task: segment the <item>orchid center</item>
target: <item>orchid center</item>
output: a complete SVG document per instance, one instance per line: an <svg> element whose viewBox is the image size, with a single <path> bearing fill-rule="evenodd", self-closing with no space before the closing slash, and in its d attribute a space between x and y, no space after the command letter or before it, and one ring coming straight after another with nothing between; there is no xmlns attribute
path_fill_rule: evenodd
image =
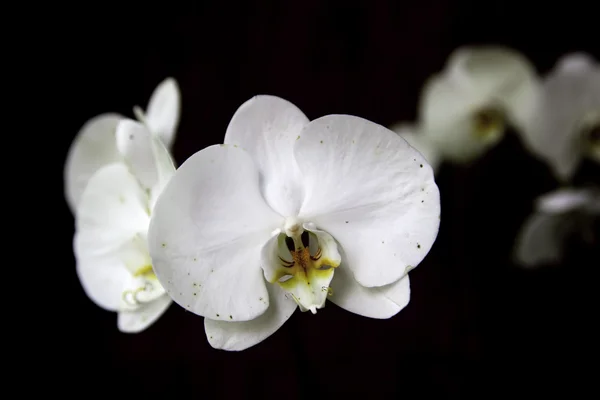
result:
<svg viewBox="0 0 600 400"><path fill-rule="evenodd" d="M476 111L473 115L473 134L479 139L485 141L493 141L503 134L505 127L505 120L504 113L496 108L491 107L487 107Z"/></svg>
<svg viewBox="0 0 600 400"><path fill-rule="evenodd" d="M165 293L154 272L145 239L140 235L136 235L131 241L121 248L120 255L121 260L131 277L124 285L121 298L121 306L123 310L134 310L157 299Z"/></svg>
<svg viewBox="0 0 600 400"><path fill-rule="evenodd" d="M276 243L272 248L274 253L270 258L269 265L264 266L265 275L270 283L280 285L298 305L303 312L309 310L314 314L319 309L324 307L327 296L333 294L329 285L334 275L334 271L340 264L341 258L337 248L337 244L331 235L323 231L318 230L315 225L309 222L305 223L294 217L288 217L285 222L283 228L274 239Z"/></svg>
<svg viewBox="0 0 600 400"><path fill-rule="evenodd" d="M582 140L584 149L584 152L592 158L600 162L600 112L596 113L590 113L584 120L581 130Z"/></svg>

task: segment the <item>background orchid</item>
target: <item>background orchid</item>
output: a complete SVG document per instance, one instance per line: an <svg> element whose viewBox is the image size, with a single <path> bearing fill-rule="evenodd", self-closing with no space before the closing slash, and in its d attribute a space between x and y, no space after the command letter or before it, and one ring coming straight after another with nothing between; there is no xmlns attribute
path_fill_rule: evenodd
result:
<svg viewBox="0 0 600 400"><path fill-rule="evenodd" d="M559 263L562 259L568 239L573 236L577 236L589 243L595 243L593 226L600 213L600 191L596 188L563 188L546 194L536 199L534 212L525 222L516 240L515 257L517 262L526 267L535 267Z"/></svg>
<svg viewBox="0 0 600 400"><path fill-rule="evenodd" d="M371 318L389 318L406 306L410 297L409 271L420 263L430 249L437 235L440 215L439 193L431 169L423 157L398 136L381 126L357 117L342 115L330 115L311 121L293 104L274 96L257 96L243 104L234 115L227 129L223 145L211 146L196 153L183 163L167 186L157 202L149 233L150 252L158 279L176 302L188 310L205 317L206 334L212 347L240 351L258 343L272 334L290 317L296 308L314 313L324 306L327 298L346 310Z"/></svg>
<svg viewBox="0 0 600 400"><path fill-rule="evenodd" d="M124 160L111 163L101 167L92 175L79 201L76 214L76 227L74 241L77 274L88 297L99 306L109 311L118 312L118 329L123 332L135 333L147 329L172 303L154 274L147 244L147 233L153 208L157 197L175 170L171 157L159 137L149 132L146 126L132 120L122 119L116 127L115 146Z"/></svg>
<svg viewBox="0 0 600 400"><path fill-rule="evenodd" d="M509 125L518 130L525 129L532 117L533 110L537 103L539 84L535 69L523 55L511 49L493 46L475 47L460 47L451 54L443 71L431 77L423 87L418 106L418 123L411 125L403 123L390 127L411 143L424 154L428 154L432 165L435 169L442 160L464 164L472 162L500 141Z"/></svg>
<svg viewBox="0 0 600 400"><path fill-rule="evenodd" d="M536 105L535 117L530 123L527 129L521 131L524 143L531 152L549 165L556 178L564 183L570 180L584 157L600 162L600 66L590 55L582 53L572 53L564 56L557 62L555 68L544 77L540 100Z"/></svg>
<svg viewBox="0 0 600 400"><path fill-rule="evenodd" d="M88 181L95 172L105 165L122 160L122 155L116 147L115 134L117 126L125 117L116 113L105 113L92 118L86 122L77 134L69 149L64 167L64 184L65 196L71 212L75 212L80 198L86 186ZM176 81L172 78L167 78L156 87L150 98L146 113L138 106L134 106L134 113L139 120L144 123L149 130L160 138L167 148L171 148L175 136L180 114L180 92Z"/></svg>

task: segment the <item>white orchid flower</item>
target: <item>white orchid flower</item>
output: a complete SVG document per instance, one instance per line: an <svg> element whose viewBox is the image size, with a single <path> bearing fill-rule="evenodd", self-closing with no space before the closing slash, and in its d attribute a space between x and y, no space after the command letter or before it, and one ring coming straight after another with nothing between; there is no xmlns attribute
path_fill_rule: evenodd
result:
<svg viewBox="0 0 600 400"><path fill-rule="evenodd" d="M434 172L437 172L442 161L440 154L430 142L428 136L420 133L418 126L405 123L399 123L390 127L390 129L406 140L409 144L423 155L432 168Z"/></svg>
<svg viewBox="0 0 600 400"><path fill-rule="evenodd" d="M600 163L600 65L587 54L573 53L560 58L553 70L543 79L542 96L537 111L529 129L523 131L524 144L550 166L557 179L563 182L569 181L579 165L582 158L586 156Z"/></svg>
<svg viewBox="0 0 600 400"><path fill-rule="evenodd" d="M527 59L515 51L506 48L489 46L491 47L463 47L456 50L449 58L444 71L431 77L424 86L419 103L418 118L419 142L436 152L438 158L442 158L451 162L464 164L472 162L498 143L503 137L508 124L519 130L524 129L530 121L539 96L539 84L536 72Z"/></svg>
<svg viewBox="0 0 600 400"><path fill-rule="evenodd" d="M75 212L80 198L91 176L102 167L114 162L122 161L122 156L116 147L115 134L118 123L126 117L115 113L105 113L92 118L86 122L77 134L68 151L64 171L64 180L65 196L71 211ZM134 113L140 121L144 122L149 130L160 137L166 147L170 149L175 136L180 114L180 92L176 81L172 78L167 78L157 86L150 98L146 115L138 106L134 107Z"/></svg>
<svg viewBox="0 0 600 400"><path fill-rule="evenodd" d="M206 334L212 347L229 350L242 350L261 342L277 330L297 309L314 312L324 307L327 298L348 311L371 318L389 318L408 305L410 294L408 272L422 261L430 249L438 232L440 213L439 193L430 167L422 156L397 135L381 126L357 117L341 115L330 115L311 121L293 104L274 96L257 96L243 104L234 115L227 129L224 144L208 147L191 156L177 171L158 200L149 231L149 247L157 277L174 301L189 311L204 317Z"/></svg>
<svg viewBox="0 0 600 400"><path fill-rule="evenodd" d="M534 212L525 222L517 238L515 250L515 259L518 264L528 268L559 263L562 259L566 239L573 234L578 234L588 241L593 241L593 219L600 214L600 193L597 189L583 188L585 189L565 188L541 196L536 200Z"/></svg>
<svg viewBox="0 0 600 400"><path fill-rule="evenodd" d="M149 132L146 126L136 121L124 119L116 127L116 147L123 160L111 163L100 168L91 177L78 202L74 243L77 274L87 296L100 307L118 313L118 327L120 331L131 333L140 332L152 324L171 305L171 300L155 276L147 244L147 235L152 211L156 199L175 170L172 159L158 136Z"/></svg>

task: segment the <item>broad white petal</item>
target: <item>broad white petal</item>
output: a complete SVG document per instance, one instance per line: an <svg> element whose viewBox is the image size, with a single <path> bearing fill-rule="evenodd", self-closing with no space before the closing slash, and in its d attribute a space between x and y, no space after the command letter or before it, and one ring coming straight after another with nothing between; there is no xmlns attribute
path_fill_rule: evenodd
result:
<svg viewBox="0 0 600 400"><path fill-rule="evenodd" d="M410 302L410 283L408 274L396 282L386 286L369 288L361 286L354 278L351 271L343 264L336 269L334 278L331 283L332 293L328 299L340 307L350 312L370 318L384 319L392 317L402 310Z"/></svg>
<svg viewBox="0 0 600 400"><path fill-rule="evenodd" d="M579 54L566 56L558 62L556 67L547 75L543 82L542 94L535 117L528 129L523 132L524 143L530 151L548 163L557 177L564 181L569 180L576 170L585 151L583 139L583 131L590 117L596 117L596 123L600 123L600 67L589 58L584 58Z"/></svg>
<svg viewBox="0 0 600 400"><path fill-rule="evenodd" d="M546 264L558 263L562 259L564 248L564 241L571 230L573 225L569 221L570 216L567 214L557 214L533 213L525 222L518 235L516 240L515 251L515 258L517 263L526 267L534 267Z"/></svg>
<svg viewBox="0 0 600 400"><path fill-rule="evenodd" d="M117 322L118 328L121 332L128 333L137 333L146 329L156 321L168 308L172 302L168 295L164 295L149 303L145 304L141 307L133 311L119 311Z"/></svg>
<svg viewBox="0 0 600 400"><path fill-rule="evenodd" d="M332 235L342 247L347 257L344 262L353 272L356 279L361 285L369 287L386 285L394 282L404 276L406 268L417 266L429 251L437 235L440 221L440 200L438 188L434 180L433 171L423 156L395 133L381 126L358 117L338 115L330 115L311 121L303 131L295 146L295 157L302 172L306 196L300 211L300 217Z"/></svg>
<svg viewBox="0 0 600 400"><path fill-rule="evenodd" d="M107 113L95 117L87 121L76 135L68 151L64 171L64 186L66 199L70 209L74 213L80 198L91 176L101 167L110 163L121 160L121 156L117 149L115 135L117 124L124 117L114 113Z"/></svg>
<svg viewBox="0 0 600 400"><path fill-rule="evenodd" d="M259 169L261 177L261 189L264 197L269 205L282 216L296 216L303 198L302 188L299 184L299 172L293 156L293 146L304 126L309 122L306 116L295 106L286 100L273 96L262 95L254 97L243 104L236 112L227 128L224 143L239 145L251 154Z"/></svg>
<svg viewBox="0 0 600 400"><path fill-rule="evenodd" d="M406 140L409 144L423 155L435 172L439 167L441 160L440 154L432 144L428 140L427 136L419 132L419 129L415 126L411 126L401 123L390 127L390 129Z"/></svg>
<svg viewBox="0 0 600 400"><path fill-rule="evenodd" d="M276 285L267 284L269 296L269 307L263 314L254 320L242 322L238 322L216 321L209 318L205 318L205 329L207 338L210 345L214 348L232 351L241 351L253 346L265 340L274 333L291 317L297 306L295 302L286 295L285 291Z"/></svg>
<svg viewBox="0 0 600 400"><path fill-rule="evenodd" d="M176 131L180 117L181 97L179 88L175 79L171 78L167 78L157 86L150 98L146 112L145 121L150 131L158 136L167 148L171 148L176 135Z"/></svg>
<svg viewBox="0 0 600 400"><path fill-rule="evenodd" d="M157 277L175 302L188 310L205 317L224 320L243 321L254 319L263 313L269 305L261 299L268 298L260 262L261 248L268 240L272 231L283 223L283 219L272 211L261 196L257 169L248 153L237 146L215 145L197 152L179 167L156 202L149 231L149 249Z"/></svg>
<svg viewBox="0 0 600 400"><path fill-rule="evenodd" d="M136 238L138 234L146 232L149 222L149 217L146 213L146 195L123 163L115 163L103 167L94 174L82 195L77 212L74 249L77 265L77 272L86 293L99 306L113 311L118 308L124 284L131 277L122 257L123 249Z"/></svg>
<svg viewBox="0 0 600 400"><path fill-rule="evenodd" d="M559 214L564 213L585 207L594 201L598 201L598 199L594 197L594 191L585 189L564 188L546 194L541 196L536 199L536 210L549 214Z"/></svg>

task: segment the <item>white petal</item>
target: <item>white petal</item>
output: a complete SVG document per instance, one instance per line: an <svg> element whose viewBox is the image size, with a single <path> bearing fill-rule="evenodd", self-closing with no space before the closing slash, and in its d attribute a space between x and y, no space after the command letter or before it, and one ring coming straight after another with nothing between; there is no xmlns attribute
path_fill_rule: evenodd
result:
<svg viewBox="0 0 600 400"><path fill-rule="evenodd" d="M424 86L419 105L419 115L422 125L422 133L427 135L429 142L447 158L453 161L464 163L474 160L501 140L505 129L505 123L510 122L519 129L527 126L532 117L539 93L539 84L535 71L528 61L519 54L506 49L493 47L473 48L464 47L451 54L445 71L432 77ZM494 110L501 113L504 117L493 121L484 131L477 127L477 114L485 110Z"/></svg>
<svg viewBox="0 0 600 400"><path fill-rule="evenodd" d="M174 301L196 314L214 319L241 321L251 320L262 314L268 306L260 298L268 298L260 262L261 247L266 243L274 229L283 224L283 220L269 208L260 194L258 172L249 154L240 148L226 145L217 145L203 149L192 156L180 166L159 197L155 206L149 232L149 249L156 275Z"/></svg>
<svg viewBox="0 0 600 400"><path fill-rule="evenodd" d="M386 286L369 288L361 286L354 278L350 270L343 264L336 269L334 278L331 283L332 294L328 299L347 311L370 318L384 319L392 317L402 310L410 302L410 283L408 274L396 282Z"/></svg>
<svg viewBox="0 0 600 400"><path fill-rule="evenodd" d="M128 119L123 119L117 127L117 146L133 173L145 189L149 190L158 182L157 170L155 166L155 158L153 152L151 140L151 134L144 125L135 121Z"/></svg>
<svg viewBox="0 0 600 400"><path fill-rule="evenodd" d="M265 313L253 320L244 322L236 322L216 321L205 317L205 329L207 338L211 346L214 348L232 351L241 351L253 346L265 340L279 329L291 316L296 309L297 305L294 301L287 297L285 292L276 285L267 285L269 296L269 306Z"/></svg>
<svg viewBox="0 0 600 400"><path fill-rule="evenodd" d="M175 79L171 78L167 78L156 87L149 101L145 118L145 122L152 133L156 134L161 140L167 148L171 148L173 143L180 117L180 109L181 97L179 88Z"/></svg>
<svg viewBox="0 0 600 400"><path fill-rule="evenodd" d="M75 212L81 194L85 188L90 177L101 167L110 163L121 160L121 156L118 151L116 145L115 133L117 124L124 117L113 113L108 113L97 116L87 121L77 134L68 152L65 165L64 174L65 195L71 211Z"/></svg>
<svg viewBox="0 0 600 400"><path fill-rule="evenodd" d="M166 184L174 174L176 168L170 154L164 144L141 123L129 119L125 119L120 122L117 128L117 145L119 150L135 175L143 186L150 194L150 208L152 209L157 198Z"/></svg>
<svg viewBox="0 0 600 400"><path fill-rule="evenodd" d="M563 255L564 245L564 241L571 230L573 225L570 223L568 214L557 214L533 213L525 222L518 235L516 240L515 255L516 262L526 267L534 267L546 264L556 263L560 262Z"/></svg>
<svg viewBox="0 0 600 400"><path fill-rule="evenodd" d="M300 217L332 235L342 247L348 258L344 261L353 272L356 279L361 285L369 287L386 285L396 281L404 275L407 267L416 267L429 251L437 235L440 215L440 203L439 192L433 176L433 171L422 155L396 134L382 126L357 117L338 115L330 115L313 121L303 130L301 139L296 142L295 156L302 172L306 196L300 212Z"/></svg>
<svg viewBox="0 0 600 400"><path fill-rule="evenodd" d="M126 333L137 333L146 329L156 321L169 307L172 301L166 294L157 299L133 311L120 311L118 314L117 324L120 331Z"/></svg>
<svg viewBox="0 0 600 400"><path fill-rule="evenodd" d="M423 155L434 171L437 171L441 161L440 155L436 149L428 140L427 136L419 132L419 130L416 126L412 126L401 123L390 127L390 129L406 140L409 144Z"/></svg>
<svg viewBox="0 0 600 400"><path fill-rule="evenodd" d="M309 122L306 116L295 106L289 102L278 97L262 95L254 97L243 104L236 112L227 128L224 143L231 144L237 144L250 153L257 164L261 175L261 190L268 204L276 211L283 216L296 216L303 197L301 185L299 183L299 172L293 156L293 145L298 138L303 127Z"/></svg>
<svg viewBox="0 0 600 400"><path fill-rule="evenodd" d="M123 248L140 233L145 233L149 223L149 217L146 213L146 196L124 164L118 163L103 167L94 174L82 195L77 212L74 250L77 263L77 272L83 287L89 297L101 307L115 311L119 305L124 284L131 276L121 256Z"/></svg>
<svg viewBox="0 0 600 400"><path fill-rule="evenodd" d="M582 129L588 117L600 111L600 69L596 63L592 64L589 60L583 61L580 54L569 56L559 61L556 68L548 74L543 82L542 95L535 118L527 130L523 131L524 143L530 151L537 155L548 163L557 177L562 180L569 180L579 165L584 149L582 141Z"/></svg>
<svg viewBox="0 0 600 400"><path fill-rule="evenodd" d="M564 188L548 193L536 199L536 209L539 211L550 214L559 214L564 213L585 207L598 199L594 197L594 193L592 190L582 189Z"/></svg>

